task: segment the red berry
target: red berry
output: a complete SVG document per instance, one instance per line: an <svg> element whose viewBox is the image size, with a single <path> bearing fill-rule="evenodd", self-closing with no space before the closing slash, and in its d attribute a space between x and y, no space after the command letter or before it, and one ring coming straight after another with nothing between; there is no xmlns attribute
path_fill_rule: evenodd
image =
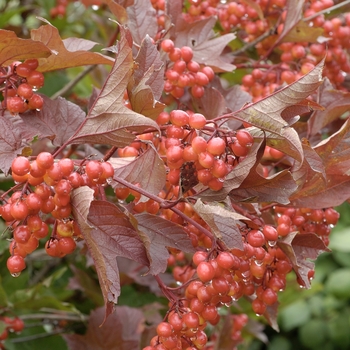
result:
<svg viewBox="0 0 350 350"><path fill-rule="evenodd" d="M215 270L212 265L209 262L203 261L199 263L199 264L197 267L197 272L198 276L202 282L207 282L213 279L215 275Z"/></svg>
<svg viewBox="0 0 350 350"><path fill-rule="evenodd" d="M265 237L263 233L259 230L252 230L248 233L247 237L247 241L251 246L256 247L260 247L264 245L265 243Z"/></svg>
<svg viewBox="0 0 350 350"><path fill-rule="evenodd" d="M218 137L214 137L208 141L207 147L207 151L211 153L213 155L220 155L223 153L224 153L226 145L225 141L222 138Z"/></svg>
<svg viewBox="0 0 350 350"><path fill-rule="evenodd" d="M18 175L22 176L26 174L30 171L31 168L30 163L28 159L22 156L19 156L13 160L11 166L12 172L16 173Z"/></svg>
<svg viewBox="0 0 350 350"><path fill-rule="evenodd" d="M11 274L15 274L19 273L26 268L26 266L25 261L23 257L19 255L12 255L14 256L10 256L7 261L7 267L9 271Z"/></svg>
<svg viewBox="0 0 350 350"><path fill-rule="evenodd" d="M27 77L27 83L33 87L38 88L42 87L44 84L44 76L41 72L35 71L31 71Z"/></svg>
<svg viewBox="0 0 350 350"><path fill-rule="evenodd" d="M43 169L47 169L51 168L54 163L54 159L51 153L47 152L42 152L37 156L36 161L39 167Z"/></svg>

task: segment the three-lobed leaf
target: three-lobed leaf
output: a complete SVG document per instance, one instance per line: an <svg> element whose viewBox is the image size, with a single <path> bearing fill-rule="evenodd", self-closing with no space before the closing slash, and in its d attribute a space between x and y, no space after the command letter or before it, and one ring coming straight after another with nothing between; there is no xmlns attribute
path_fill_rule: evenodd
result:
<svg viewBox="0 0 350 350"><path fill-rule="evenodd" d="M36 58L42 58L49 57L52 53L49 47L43 43L36 41L32 39L24 39L18 38L14 32L6 30L0 29L0 66L5 66L9 65L13 62L19 60L31 59Z"/></svg>
<svg viewBox="0 0 350 350"><path fill-rule="evenodd" d="M47 58L40 59L38 70L43 72L61 69L81 66L85 65L102 64L112 65L114 60L109 57L96 52L90 52L86 50L91 48L91 41L82 39L76 39L74 38L68 39L64 42L60 37L58 29L53 26L48 22L44 20L47 24L31 31L31 37L35 42L42 43L54 53Z"/></svg>

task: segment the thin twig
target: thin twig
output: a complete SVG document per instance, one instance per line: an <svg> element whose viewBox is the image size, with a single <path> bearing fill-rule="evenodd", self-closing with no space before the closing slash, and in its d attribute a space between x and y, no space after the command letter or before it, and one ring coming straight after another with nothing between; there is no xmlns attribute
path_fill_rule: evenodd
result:
<svg viewBox="0 0 350 350"><path fill-rule="evenodd" d="M29 336L16 338L11 340L12 343L18 343L25 342L38 339L41 338L49 337L49 336L61 334L65 332L64 330L56 330L58 331L53 331L49 333L43 333L31 335Z"/></svg>
<svg viewBox="0 0 350 350"><path fill-rule="evenodd" d="M71 81L61 89L51 96L51 99L55 99L60 96L62 96L66 94L81 80L88 74L97 66L94 65L90 65L92 66L85 67L83 71L79 74Z"/></svg>
<svg viewBox="0 0 350 350"><path fill-rule="evenodd" d="M67 314L54 314L39 313L35 314L21 315L21 319L24 320L34 320L38 319L55 320L59 320L78 321L87 321L88 317L84 315L76 315L65 313Z"/></svg>
<svg viewBox="0 0 350 350"><path fill-rule="evenodd" d="M328 13L334 10L342 7L350 3L350 0L346 0L344 1L326 9L320 11L308 17L303 19L304 22L310 21L311 20L322 14L327 13Z"/></svg>
<svg viewBox="0 0 350 350"><path fill-rule="evenodd" d="M237 50L232 53L235 57L236 56L240 54L245 52L252 47L253 47L260 42L271 35L275 32L275 28L273 28L268 31L264 33L260 36L254 40L246 44L241 48Z"/></svg>

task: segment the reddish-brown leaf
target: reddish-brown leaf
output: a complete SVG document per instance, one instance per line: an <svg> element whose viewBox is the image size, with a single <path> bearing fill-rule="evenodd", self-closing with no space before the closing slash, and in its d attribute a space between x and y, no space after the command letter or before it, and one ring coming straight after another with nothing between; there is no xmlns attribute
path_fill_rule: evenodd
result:
<svg viewBox="0 0 350 350"><path fill-rule="evenodd" d="M72 196L73 214L82 229L82 233L91 255L94 261L106 307L106 317L111 313L120 293L120 286L119 273L116 258L118 256L125 257L138 262L144 266L149 264L145 248L136 231L126 215L122 213L114 204L104 201L93 201L93 191L89 188L85 186L73 191Z"/></svg>
<svg viewBox="0 0 350 350"><path fill-rule="evenodd" d="M349 169L350 165L350 149L349 145L350 135L350 123L348 119L343 125L340 130L328 138L320 142L314 149L321 159L325 169L326 179L324 179L324 175L320 173L316 173L310 176L301 188L290 198L293 205L298 206L314 208L322 208L335 206L339 205L345 201L350 197L350 173Z"/></svg>
<svg viewBox="0 0 350 350"><path fill-rule="evenodd" d="M215 341L215 345L214 350L230 350L235 349L237 344L237 340L233 339L232 334L232 329L234 329L234 322L233 315L229 313L222 317L223 318L223 322L222 326L219 330L217 341Z"/></svg>
<svg viewBox="0 0 350 350"><path fill-rule="evenodd" d="M24 39L18 38L14 32L0 29L0 66L5 66L9 65L13 62L18 60L22 60L34 58L38 58L49 57L51 54L51 50L44 43L40 42L30 39Z"/></svg>
<svg viewBox="0 0 350 350"><path fill-rule="evenodd" d="M141 188L147 189L151 194L158 195L165 185L166 177L166 171L163 162L155 148L150 144L147 150L134 159L128 158L126 165L120 167L120 158L111 158L110 160L115 170L115 176L134 184L139 183Z"/></svg>
<svg viewBox="0 0 350 350"><path fill-rule="evenodd" d="M277 46L290 31L294 28L301 18L302 12L304 6L304 2L299 0L291 0L287 2L286 16L285 20L283 24L283 29L281 33L280 32L279 37L275 45Z"/></svg>
<svg viewBox="0 0 350 350"><path fill-rule="evenodd" d="M178 18L182 18L183 0L173 0L171 1L166 1L165 4L165 14L169 17L170 21L172 24L176 25ZM177 26L174 26L175 28L172 28L175 30L176 27Z"/></svg>
<svg viewBox="0 0 350 350"><path fill-rule="evenodd" d="M148 128L158 129L157 125L153 120L135 112L126 107L123 99L125 90L132 76L134 68L134 64L131 47L132 45L132 39L128 30L121 26L121 39L112 50L118 53L117 57L110 73L92 108L90 110L85 122L82 127L72 139L70 143L96 143L112 145L122 147L129 145L135 138L131 131L141 132Z"/></svg>
<svg viewBox="0 0 350 350"><path fill-rule="evenodd" d="M176 25L175 42L176 47L188 46L192 48L194 54L193 59L199 63L213 67L217 71L233 71L236 67L225 60L221 53L230 41L234 40L236 36L232 33L222 35L218 37L214 37L214 33L212 29L216 22L216 18L212 16L205 19L196 21L192 23L189 23L183 19L179 18Z"/></svg>
<svg viewBox="0 0 350 350"><path fill-rule="evenodd" d="M325 181L326 177L325 170L321 157L317 153L307 142L303 142L304 160L300 168L292 173L294 179L300 188L304 187L305 182L308 183L312 183L312 179L316 174L317 176L321 175Z"/></svg>
<svg viewBox="0 0 350 350"><path fill-rule="evenodd" d="M167 260L169 256L169 253L166 247L176 248L185 252L194 252L194 249L188 236L181 226L160 217L146 213L135 215L136 218L140 236L143 241L146 248L150 264L150 268L149 273L155 275L165 272L167 265Z"/></svg>
<svg viewBox="0 0 350 350"><path fill-rule="evenodd" d="M137 62L137 67L134 71L133 77L135 86L144 81L151 89L155 99L158 100L161 96L163 92L164 82L164 64L160 57L159 51L157 49L150 36L146 35L142 41L140 49L135 59L136 64ZM150 74L147 73L153 67L152 73L145 81L145 76Z"/></svg>
<svg viewBox="0 0 350 350"><path fill-rule="evenodd" d="M289 170L284 170L266 178L262 176L253 168L250 173L242 183L239 188L233 189L230 193L231 198L236 201L259 202L275 202L283 204L289 204L290 202L289 197L297 190L297 186Z"/></svg>
<svg viewBox="0 0 350 350"><path fill-rule="evenodd" d="M127 22L128 16L127 18L126 6L122 6L124 5L122 3L118 3L118 1L110 0L101 0L103 1L103 3L107 4L110 10L116 18L120 24L124 24ZM124 4L130 6L133 4L133 0L129 1L125 1L124 3L128 3L129 4Z"/></svg>
<svg viewBox="0 0 350 350"><path fill-rule="evenodd" d="M130 30L132 34L133 39L136 44L140 45L146 34L153 38L155 37L158 31L158 28L156 12L151 3L150 0L135 0L133 5L127 8L128 21L127 23Z"/></svg>
<svg viewBox="0 0 350 350"><path fill-rule="evenodd" d="M147 267L143 267L138 263L122 257L117 257L117 261L120 274L121 284L122 286L124 281L128 281L125 283L135 283L144 286L148 287L150 291L158 296L164 296L158 284L153 275L149 273L149 269ZM176 283L171 273L167 272L165 274L161 273L160 276L162 280L166 285L170 285Z"/></svg>
<svg viewBox="0 0 350 350"><path fill-rule="evenodd" d="M155 120L164 109L165 105L157 101L160 97L163 91L164 83L164 65L160 58L159 52L149 36L147 34L142 42L141 47L135 61L137 63L137 67L134 71L133 76L128 85L128 97L132 107L135 112L139 113Z"/></svg>
<svg viewBox="0 0 350 350"><path fill-rule="evenodd" d="M69 51L62 40L57 29L45 20L42 20L48 24L31 31L31 38L37 42L41 42L50 49L53 53L51 56L45 59L40 59L40 64L38 70L45 72L55 70L86 65L101 64L113 65L114 60L99 53L86 51L86 49L80 50L79 47L86 47L86 44L91 45L90 42L83 44L83 38L76 42L74 38L69 39L68 44L75 42L80 44L76 46L69 45L69 48L75 51Z"/></svg>
<svg viewBox="0 0 350 350"><path fill-rule="evenodd" d="M24 147L28 146L28 143L36 134L35 130L31 128L29 130L25 128L21 121L19 116L14 117L7 113L2 117L0 117L0 131L1 129L0 138L0 168L2 172L6 175L8 174L12 162L14 158L21 153Z"/></svg>
<svg viewBox="0 0 350 350"><path fill-rule="evenodd" d="M52 100L42 94L44 101L44 107L40 111L32 110L21 115L24 124L29 128L34 128L39 138L49 138L52 142L54 146L60 146L70 138L78 129L85 119L85 112L80 107L69 101L59 96L56 100Z"/></svg>
<svg viewBox="0 0 350 350"><path fill-rule="evenodd" d="M298 234L297 232L293 232L288 235L282 239L278 241L278 245L288 257L293 266L293 269L299 278L299 282L303 284L301 285L306 288L311 288L310 282L308 275L309 271L314 269L314 263L309 260L315 260L322 252L326 252L330 251L325 245L321 239L314 233Z"/></svg>
<svg viewBox="0 0 350 350"><path fill-rule="evenodd" d="M310 135L316 135L319 131L332 122L336 120L345 113L348 113L350 108L350 93L334 89L332 85L327 78L321 86L318 93L318 103L324 107L324 110L318 110L314 112L308 121L308 131Z"/></svg>
<svg viewBox="0 0 350 350"><path fill-rule="evenodd" d="M70 350L139 350L139 346L141 338L141 334L144 328L144 317L141 310L127 306L117 306L115 312L102 324L104 317L104 312L103 308L98 308L91 312L88 323L88 328L86 334L82 335L76 334L63 335L66 341Z"/></svg>
<svg viewBox="0 0 350 350"><path fill-rule="evenodd" d="M277 302L272 305L266 307L266 311L264 312L264 316L265 318L268 322L271 327L277 332L279 332L279 328L277 320L279 302Z"/></svg>
<svg viewBox="0 0 350 350"><path fill-rule="evenodd" d="M212 87L208 87L210 88L205 89L205 93L203 97L195 101L198 112L202 113L206 118L210 120L229 112L227 108L225 99L223 95L216 89Z"/></svg>
<svg viewBox="0 0 350 350"><path fill-rule="evenodd" d="M280 135L288 141L293 151L293 157L300 162L302 162L303 154L301 143L297 132L281 117L281 113L288 107L294 105L303 100L318 88L322 81L322 71L324 61L322 61L312 70L307 74L292 84L285 87L273 94L257 102L247 106L235 114L235 117L242 121L247 122L261 129Z"/></svg>
<svg viewBox="0 0 350 350"><path fill-rule="evenodd" d="M222 242L229 249L235 249L243 250L242 236L239 228L242 224L239 220L250 221L250 220L242 215L224 208L220 203L204 203L199 199L195 202L194 209L202 219L207 223L215 237Z"/></svg>

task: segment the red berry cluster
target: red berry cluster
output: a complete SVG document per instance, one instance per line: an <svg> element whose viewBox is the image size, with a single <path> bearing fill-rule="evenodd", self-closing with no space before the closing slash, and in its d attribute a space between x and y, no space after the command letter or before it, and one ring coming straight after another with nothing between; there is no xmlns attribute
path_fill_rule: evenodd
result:
<svg viewBox="0 0 350 350"><path fill-rule="evenodd" d="M164 154L166 163L169 170L167 177L168 182L176 187L181 180L183 188L188 189L194 184L199 182L215 191L220 190L223 186L223 180L240 158L247 155L254 140L247 129L238 130L234 135L221 133L214 135L212 130L208 130L208 133L204 130L207 123L206 118L202 114L189 111L174 110L169 113L164 112L158 117L157 122L161 125L171 122L165 125L164 135L160 143L159 150L160 154Z"/></svg>
<svg viewBox="0 0 350 350"><path fill-rule="evenodd" d="M68 158L62 158L57 163L49 152L42 152L31 163L26 157L20 156L14 159L11 166L12 176L17 184L11 196L6 199L4 194L1 199L6 202L0 208L0 215L13 230L13 239L10 245L11 256L6 263L10 273L17 276L26 267L24 258L38 247L40 239L45 238L49 232L48 224L53 223L53 228L50 239L46 243L46 252L51 256L61 257L74 251L76 244L74 238L80 235L80 229L71 216L71 190L86 185L93 189L98 195L98 186L106 184L107 180L113 176L114 170L109 162L101 162L94 160L89 161L75 169L74 161Z"/></svg>
<svg viewBox="0 0 350 350"><path fill-rule="evenodd" d="M7 110L13 114L23 113L29 109L41 109L43 105L43 98L34 92L44 85L44 77L42 73L36 70L38 66L38 59L28 59L22 63L17 61L8 67L0 67L0 84L4 85L0 89L3 97L2 108Z"/></svg>
<svg viewBox="0 0 350 350"><path fill-rule="evenodd" d="M338 212L333 208L321 209L299 208L275 207L277 227L278 234L281 236L286 236L289 232L298 231L302 234L305 233L314 233L318 235L327 246L329 243L329 237L331 230L337 223L340 216Z"/></svg>
<svg viewBox="0 0 350 350"><path fill-rule="evenodd" d="M164 91L170 94L176 98L179 98L183 96L186 88L190 88L190 91L193 97L199 98L204 95L204 88L214 77L214 72L211 67L207 66L201 67L199 63L193 60L193 52L191 48L186 46L179 48L175 47L173 41L169 39L166 39L161 42L161 49L166 52L171 63L165 73L166 80L164 86Z"/></svg>
<svg viewBox="0 0 350 350"><path fill-rule="evenodd" d="M22 319L18 317L11 318L11 317L4 316L0 316L0 321L4 322L6 325L6 327L0 335L0 349L5 349L4 343L2 342L8 338L9 332L13 332L20 333L24 328L24 323Z"/></svg>
<svg viewBox="0 0 350 350"><path fill-rule="evenodd" d="M53 18L66 16L67 7L69 2L69 0L56 0L56 6L51 8L50 11L50 16Z"/></svg>

